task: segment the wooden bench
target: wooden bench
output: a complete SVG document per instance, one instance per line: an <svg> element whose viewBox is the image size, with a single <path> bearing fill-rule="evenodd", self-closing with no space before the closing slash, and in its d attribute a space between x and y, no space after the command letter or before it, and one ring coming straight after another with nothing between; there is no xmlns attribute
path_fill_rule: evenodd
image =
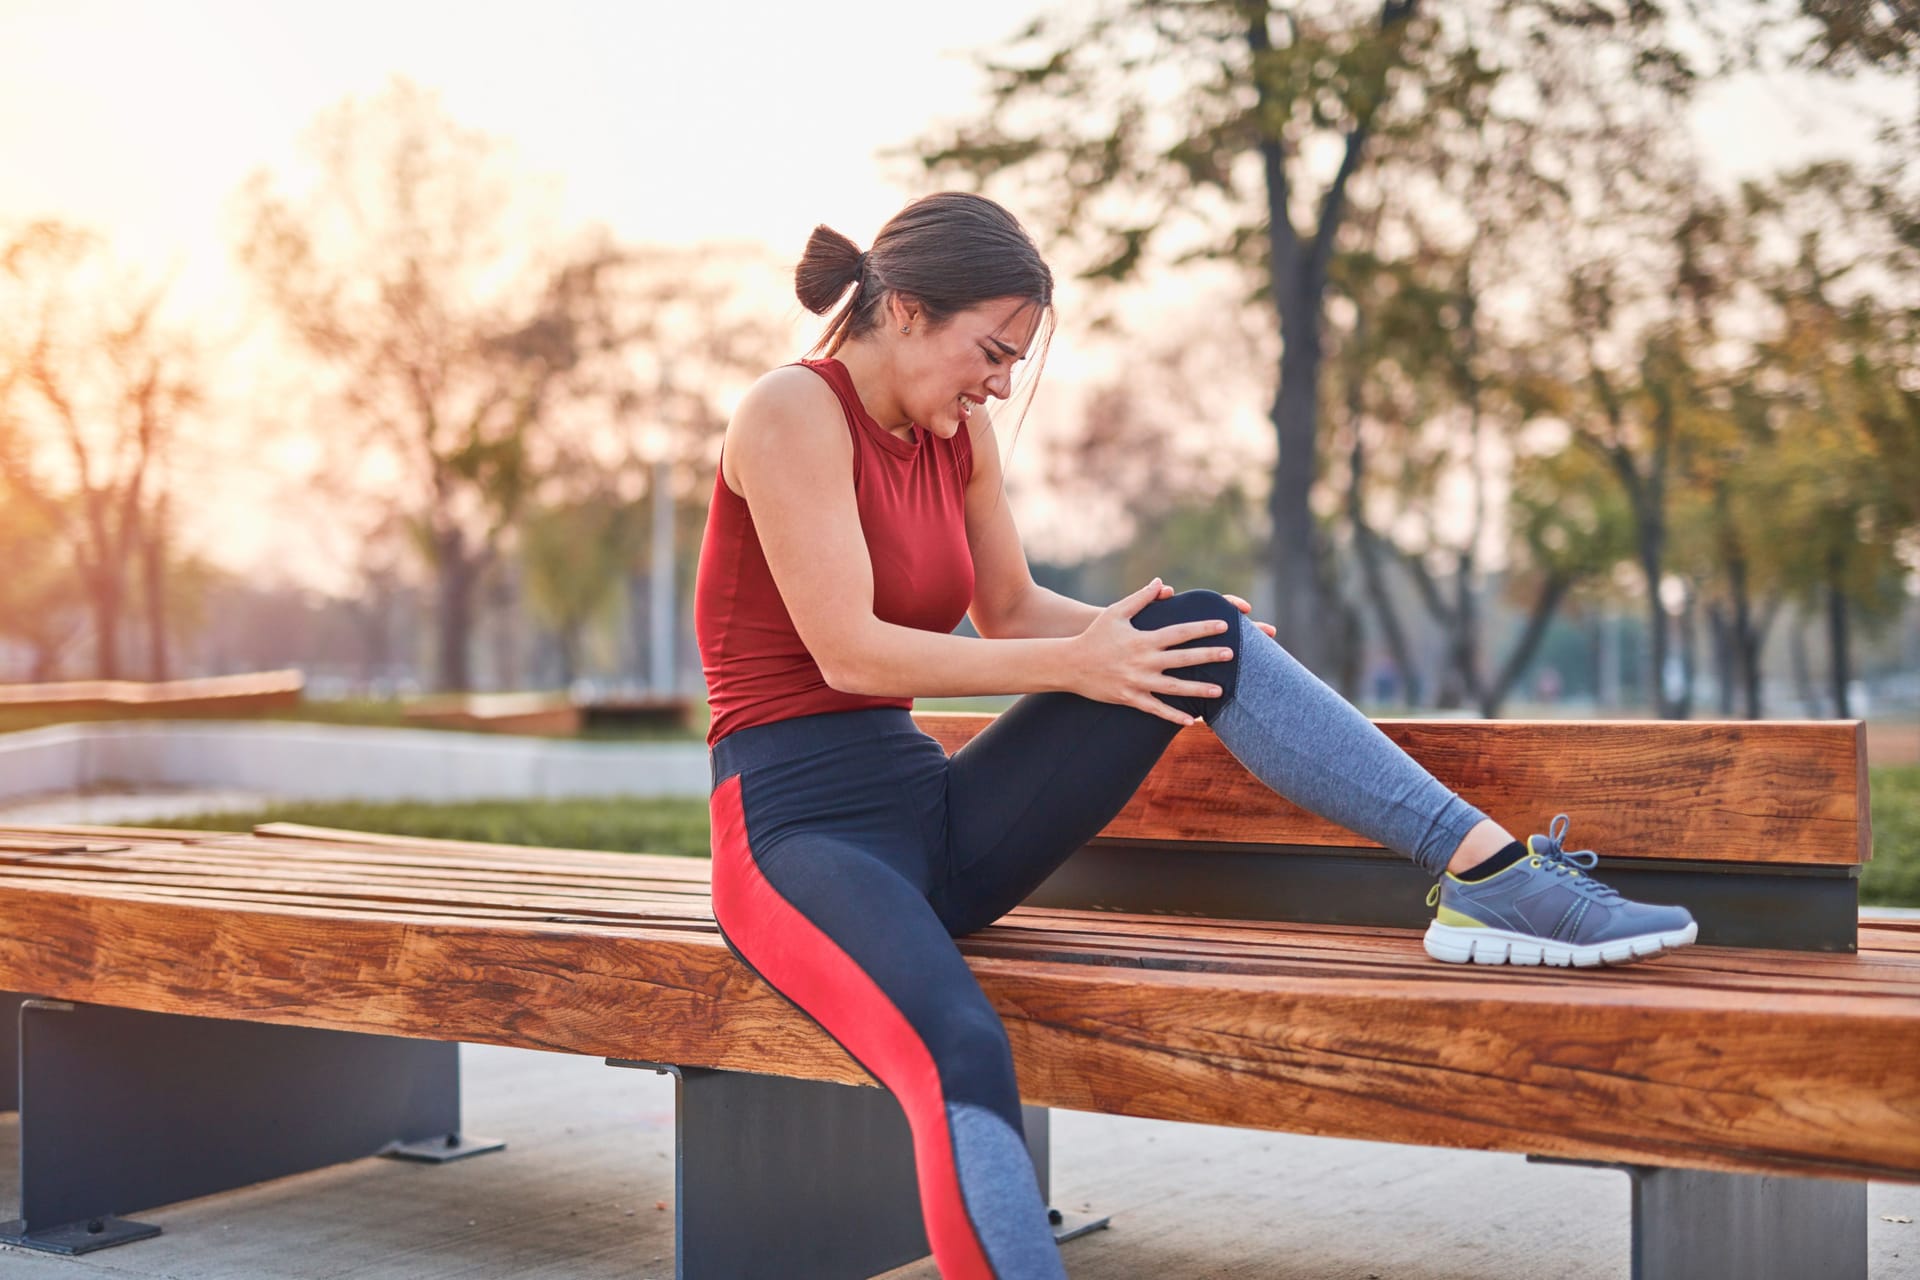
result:
<svg viewBox="0 0 1920 1280"><path fill-rule="evenodd" d="M1415 756L1490 812L1535 828L1567 810L1575 846L1601 849L1610 883L1695 908L1703 945L1623 970L1482 969L1437 965L1420 950L1426 878L1259 788L1202 727L1184 731L1123 813L1024 907L961 944L1010 1032L1044 1187L1048 1107L1483 1150L1618 1167L1633 1176L1634 1273L1644 1278L1866 1276L1866 1178L1920 1181L1920 926L1856 923L1856 876L1870 844L1859 724L1532 724L1447 721L1382 723ZM677 1074L677 1268L681 1277L866 1276L924 1254L902 1118L840 1049L735 961L715 936L702 861L431 841L280 826L247 835L77 828L0 830L0 987L33 994L21 1012L22 1214L14 1239L72 1249L139 1234L120 1214L389 1148L420 1156L456 1156L485 1146L460 1130L455 1041L566 1051ZM920 723L952 748L986 718L928 714Z"/></svg>
<svg viewBox="0 0 1920 1280"><path fill-rule="evenodd" d="M577 700L565 693L519 692L513 693L432 695L410 700L402 710L405 721L426 727L550 737L575 737L588 730L685 730L691 726L693 700L683 696L633 696Z"/></svg>
<svg viewBox="0 0 1920 1280"><path fill-rule="evenodd" d="M300 670L289 669L226 676L156 682L124 681L86 681L34 684L0 684L0 711L55 711L70 714L248 715L293 708L301 705L305 676Z"/></svg>

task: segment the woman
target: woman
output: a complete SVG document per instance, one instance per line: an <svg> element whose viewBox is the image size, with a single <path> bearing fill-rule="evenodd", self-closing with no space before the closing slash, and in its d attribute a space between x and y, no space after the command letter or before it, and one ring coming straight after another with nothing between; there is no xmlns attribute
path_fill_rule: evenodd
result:
<svg viewBox="0 0 1920 1280"><path fill-rule="evenodd" d="M1013 216L984 197L949 192L915 201L889 222L866 253L825 226L816 230L795 275L799 300L817 314L840 305L812 359L769 372L749 391L728 427L698 570L697 630L712 706L713 903L718 923L735 954L812 1017L899 1099L910 1123L927 1232L944 1277L1063 1277L1026 1150L1007 1035L953 943L1014 907L1120 809L1180 728L1201 719L1254 775L1293 801L1411 858L1440 879L1428 953L1451 962L1612 964L1692 942L1696 929L1685 910L1632 904L1584 873L1594 855L1564 852L1565 816L1526 844L1438 782L1286 653L1239 598L1151 583L1104 610L1034 584L1002 490L1001 458L985 404L1009 395L1011 372L1050 327L1052 276ZM913 696L1027 694L951 758L909 718ZM950 635L965 614L982 638Z"/></svg>

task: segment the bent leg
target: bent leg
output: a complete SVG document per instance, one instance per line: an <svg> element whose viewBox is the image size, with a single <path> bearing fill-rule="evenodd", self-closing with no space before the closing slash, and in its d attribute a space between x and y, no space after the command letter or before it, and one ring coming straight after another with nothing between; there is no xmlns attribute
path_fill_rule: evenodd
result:
<svg viewBox="0 0 1920 1280"><path fill-rule="evenodd" d="M847 839L817 833L791 834L771 850L755 849L742 787L751 793L752 774L727 778L713 792L714 912L730 947L765 980L809 1015L896 1096L908 1119L928 1237L943 1276L955 1280L1065 1280L1021 1130L1019 1099L1006 1031L921 891L895 868Z"/></svg>
<svg viewBox="0 0 1920 1280"><path fill-rule="evenodd" d="M1070 856L1107 825L1132 796L1181 727L1138 709L1061 692L1024 696L952 756L948 771L949 868L946 885L936 886L934 902L955 936L983 928L1025 899ZM1240 614L1216 592L1190 591L1148 605L1132 620L1137 629L1152 630L1213 616L1232 624ZM1229 660L1176 669L1181 678L1217 684L1230 697L1236 681L1236 662ZM1212 717L1224 699L1161 695L1165 702L1198 717ZM1179 648L1234 646L1232 630L1223 635L1198 638Z"/></svg>

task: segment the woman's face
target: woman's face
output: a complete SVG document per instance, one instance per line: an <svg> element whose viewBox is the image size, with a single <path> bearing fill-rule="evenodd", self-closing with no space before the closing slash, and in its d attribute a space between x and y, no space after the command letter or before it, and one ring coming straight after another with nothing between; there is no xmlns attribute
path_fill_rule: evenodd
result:
<svg viewBox="0 0 1920 1280"><path fill-rule="evenodd" d="M1008 397L1014 365L1026 357L1041 319L1041 309L1028 299L1004 298L991 300L954 314L945 324L925 331L915 322L909 335L900 335L897 349L902 378L902 407L912 421L941 438L951 438L965 427L971 411L990 400Z"/></svg>

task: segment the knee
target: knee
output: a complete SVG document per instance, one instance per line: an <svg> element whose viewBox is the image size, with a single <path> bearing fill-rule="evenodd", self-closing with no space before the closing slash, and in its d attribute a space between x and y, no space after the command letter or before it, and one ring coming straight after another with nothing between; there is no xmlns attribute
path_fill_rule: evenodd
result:
<svg viewBox="0 0 1920 1280"><path fill-rule="evenodd" d="M974 1087L1012 1075L1011 1041L1001 1020L983 997L978 1001L963 1001L942 1010L935 1026L928 1029L926 1040L942 1077L949 1082L974 1082Z"/></svg>
<svg viewBox="0 0 1920 1280"><path fill-rule="evenodd" d="M1235 639L1241 614L1236 606L1220 593L1202 588L1182 592L1149 605L1134 617L1134 624L1143 629L1155 629L1180 623L1212 619L1218 619L1229 623L1228 639ZM1219 643L1218 637L1191 643Z"/></svg>

